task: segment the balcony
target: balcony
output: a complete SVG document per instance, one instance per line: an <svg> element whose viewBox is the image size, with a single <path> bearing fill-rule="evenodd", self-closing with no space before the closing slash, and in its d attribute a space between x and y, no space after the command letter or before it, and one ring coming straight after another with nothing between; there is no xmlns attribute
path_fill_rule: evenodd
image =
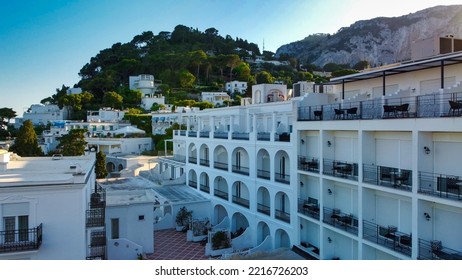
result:
<svg viewBox="0 0 462 280"><path fill-rule="evenodd" d="M412 235L401 232L397 230L397 227L393 226L381 226L371 222L364 220L363 223L363 238L374 243L382 246L397 252L399 252L408 256L411 256L412 252Z"/></svg>
<svg viewBox="0 0 462 280"><path fill-rule="evenodd" d="M249 200L245 198L235 196L234 194L232 197L232 202L241 206L246 207L244 208L249 208Z"/></svg>
<svg viewBox="0 0 462 280"><path fill-rule="evenodd" d="M88 260L102 259L102 260L106 259L106 245L102 245L100 246L89 246L89 252L86 258Z"/></svg>
<svg viewBox="0 0 462 280"><path fill-rule="evenodd" d="M200 165L209 167L210 165L210 163L208 159L200 159Z"/></svg>
<svg viewBox="0 0 462 280"><path fill-rule="evenodd" d="M289 174L279 173L276 172L275 175L275 181L279 182L280 183L286 184L290 184L290 176Z"/></svg>
<svg viewBox="0 0 462 280"><path fill-rule="evenodd" d="M275 218L279 220L283 221L287 223L290 223L290 213L288 213L284 211L276 209L275 210Z"/></svg>
<svg viewBox="0 0 462 280"><path fill-rule="evenodd" d="M462 181L458 176L441 174L430 173L426 172L419 172L419 185L418 192L427 195L431 196L440 197L452 200L460 200L462 199L461 195Z"/></svg>
<svg viewBox="0 0 462 280"><path fill-rule="evenodd" d="M266 215L270 216L270 207L264 204L258 203L257 204L257 211L260 213L262 213Z"/></svg>
<svg viewBox="0 0 462 280"><path fill-rule="evenodd" d="M462 260L462 252L451 249L443 246L442 241L435 240L431 241L427 241L419 238L418 244L419 246L418 259L425 260Z"/></svg>
<svg viewBox="0 0 462 280"><path fill-rule="evenodd" d="M257 177L263 179L270 180L270 171L258 169L257 172Z"/></svg>
<svg viewBox="0 0 462 280"><path fill-rule="evenodd" d="M275 136L275 141L284 142L290 142L290 133L282 133L280 134L276 133Z"/></svg>
<svg viewBox="0 0 462 280"><path fill-rule="evenodd" d="M346 179L351 180L357 181L358 179L358 168L357 163L348 162L344 161L333 160L327 159L323 159L323 174Z"/></svg>
<svg viewBox="0 0 462 280"><path fill-rule="evenodd" d="M186 131L184 130L180 130L179 134L180 133L179 135L182 136L186 136Z"/></svg>
<svg viewBox="0 0 462 280"><path fill-rule="evenodd" d="M191 137L196 138L197 136L197 131L188 131L188 137Z"/></svg>
<svg viewBox="0 0 462 280"><path fill-rule="evenodd" d="M217 139L228 139L228 132L214 132L214 138Z"/></svg>
<svg viewBox="0 0 462 280"><path fill-rule="evenodd" d="M214 195L217 197L221 198L225 200L228 200L228 193L224 191L217 189L214 190Z"/></svg>
<svg viewBox="0 0 462 280"><path fill-rule="evenodd" d="M188 185L193 188L197 188L197 182L193 180L189 180Z"/></svg>
<svg viewBox="0 0 462 280"><path fill-rule="evenodd" d="M38 227L27 229L22 230L0 231L0 253L7 253L37 250L40 248L42 241L42 223Z"/></svg>
<svg viewBox="0 0 462 280"><path fill-rule="evenodd" d="M101 227L105 225L105 209L103 208L98 208L94 209L86 210L86 226L87 228L96 227Z"/></svg>
<svg viewBox="0 0 462 280"><path fill-rule="evenodd" d="M380 186L408 191L412 191L412 170L401 169L390 167L375 165L363 164L363 182Z"/></svg>
<svg viewBox="0 0 462 280"><path fill-rule="evenodd" d="M319 160L316 158L307 159L305 156L298 156L298 169L302 171L306 171L310 172L319 173Z"/></svg>
<svg viewBox="0 0 462 280"><path fill-rule="evenodd" d="M270 141L270 133L268 132L258 132L257 135L257 140L260 141Z"/></svg>
<svg viewBox="0 0 462 280"><path fill-rule="evenodd" d="M228 171L228 165L227 163L215 161L214 164L214 168L217 169Z"/></svg>
<svg viewBox="0 0 462 280"><path fill-rule="evenodd" d="M319 207L318 200L310 197L307 199L298 199L298 213L300 213L313 218L317 220L319 220L320 216L320 209Z"/></svg>
<svg viewBox="0 0 462 280"><path fill-rule="evenodd" d="M237 140L249 140L249 133L241 133L233 132L232 135L232 139Z"/></svg>
<svg viewBox="0 0 462 280"><path fill-rule="evenodd" d="M210 193L210 188L209 186L204 184L200 184L200 190L207 193Z"/></svg>
<svg viewBox="0 0 462 280"><path fill-rule="evenodd" d="M197 157L189 156L188 161L188 162L193 164L197 164Z"/></svg>
<svg viewBox="0 0 462 280"><path fill-rule="evenodd" d="M449 117L461 116L460 111L455 109L452 102L462 99L462 93L452 93L438 94L431 94L408 97L397 98L377 99L370 99L362 101L338 103L314 106L302 106L298 108L298 120L303 121L347 120L356 119L366 120L377 119L412 118L426 118Z"/></svg>
<svg viewBox="0 0 462 280"><path fill-rule="evenodd" d="M209 138L210 135L209 131L200 131L200 138Z"/></svg>
<svg viewBox="0 0 462 280"><path fill-rule="evenodd" d="M357 235L358 233L358 219L352 214L348 214L342 213L340 209L332 209L324 206L323 211L323 222L350 233Z"/></svg>
<svg viewBox="0 0 462 280"><path fill-rule="evenodd" d="M232 165L232 172L244 175L249 175L249 168L247 167L240 166L236 165Z"/></svg>

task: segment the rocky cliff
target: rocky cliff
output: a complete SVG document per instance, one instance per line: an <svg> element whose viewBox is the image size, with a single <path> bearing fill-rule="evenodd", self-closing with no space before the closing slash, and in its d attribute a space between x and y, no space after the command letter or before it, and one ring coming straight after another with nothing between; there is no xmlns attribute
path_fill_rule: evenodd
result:
<svg viewBox="0 0 462 280"><path fill-rule="evenodd" d="M276 56L285 53L297 58L302 63L310 63L321 67L327 63L346 64L352 66L362 60L368 61L373 66L383 65L411 59L411 44L416 41L439 36L453 35L457 38L462 38L462 5L452 5L450 6L437 6L406 15L392 18L381 17L368 20L358 21L348 27L341 28L336 34L313 34L302 40L281 46L276 52Z"/></svg>

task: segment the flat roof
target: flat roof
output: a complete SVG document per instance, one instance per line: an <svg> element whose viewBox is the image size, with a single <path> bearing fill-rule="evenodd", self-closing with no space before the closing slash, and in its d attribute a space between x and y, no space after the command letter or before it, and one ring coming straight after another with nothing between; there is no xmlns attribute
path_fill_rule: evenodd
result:
<svg viewBox="0 0 462 280"><path fill-rule="evenodd" d="M384 66L349 75L333 78L328 82L322 84L326 85L332 85L351 82L376 78L409 72L427 69L456 64L462 63L462 52L456 52L454 53L446 54L434 56L424 59L407 61L389 65L391 66Z"/></svg>
<svg viewBox="0 0 462 280"><path fill-rule="evenodd" d="M90 155L70 157L72 156L56 157L25 157L11 156L7 166L6 170L0 171L0 187L27 186L49 185L72 184L81 184L86 183L87 178L92 171L95 161L95 154L88 154Z"/></svg>
<svg viewBox="0 0 462 280"><path fill-rule="evenodd" d="M111 206L126 205L140 203L154 203L155 205L159 205L208 201L209 200L189 187L183 184L179 185L171 185L163 186L153 182L143 177L138 176L136 177L117 178L107 179L102 179L98 180L98 184L106 190L106 205Z"/></svg>

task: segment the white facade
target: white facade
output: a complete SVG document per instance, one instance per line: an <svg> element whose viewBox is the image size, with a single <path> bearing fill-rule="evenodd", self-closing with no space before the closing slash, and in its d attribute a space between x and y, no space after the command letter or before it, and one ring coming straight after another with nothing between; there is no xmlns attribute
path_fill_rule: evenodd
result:
<svg viewBox="0 0 462 280"><path fill-rule="evenodd" d="M231 94L235 93L244 94L245 94L248 86L247 87L247 82L239 81L235 80L235 81L225 83L225 87L227 92Z"/></svg>
<svg viewBox="0 0 462 280"><path fill-rule="evenodd" d="M26 158L12 157L3 150L0 154L2 168L0 174L0 259L66 260L84 260L88 255L87 248L90 243L86 231L86 212L91 192L94 188L95 177L94 170L95 155L76 157L52 158ZM16 230L25 230L20 233Z"/></svg>
<svg viewBox="0 0 462 280"><path fill-rule="evenodd" d="M278 84L258 84L252 86L252 104L256 104L276 102L288 100L288 94L286 85Z"/></svg>
<svg viewBox="0 0 462 280"><path fill-rule="evenodd" d="M302 81L303 82L298 82L293 84L293 97L298 97L302 96L307 93L313 93L314 91L314 82L310 82Z"/></svg>
<svg viewBox="0 0 462 280"><path fill-rule="evenodd" d="M124 116L127 111L114 110L110 108L102 108L97 111L87 111L87 122L118 122L123 120Z"/></svg>
<svg viewBox="0 0 462 280"><path fill-rule="evenodd" d="M129 79L129 89L132 90L137 90L141 91L144 95L152 96L155 92L156 88L155 84L154 77L153 75L145 74L141 74L143 75L134 76L130 76Z"/></svg>
<svg viewBox="0 0 462 280"><path fill-rule="evenodd" d="M211 103L215 106L223 106L225 101L230 101L230 96L225 92L202 92L201 95L201 101L207 101Z"/></svg>
<svg viewBox="0 0 462 280"><path fill-rule="evenodd" d="M67 110L61 109L56 105L50 104L43 105L45 104L33 104L27 111L23 113L23 118L15 118L15 128L19 128L25 120L31 120L34 125L46 125L50 122L61 120L65 120L67 117Z"/></svg>
<svg viewBox="0 0 462 280"><path fill-rule="evenodd" d="M192 117L197 120L197 128L174 132L174 158L185 172L187 185L211 200L212 223L216 224L227 217L231 222L228 230L233 232L242 226L250 231L248 238L254 247L263 244L268 237L272 248L297 246L304 253L318 259L462 259L462 244L459 235L462 225L462 203L460 157L462 150L462 105L451 105L452 101L462 100L462 53L457 53L417 62L400 64L333 79L328 86L332 88L332 94L313 93L284 102L273 102L264 97L272 91L261 85L253 89L253 105L206 110L186 118L185 122L190 124Z"/></svg>

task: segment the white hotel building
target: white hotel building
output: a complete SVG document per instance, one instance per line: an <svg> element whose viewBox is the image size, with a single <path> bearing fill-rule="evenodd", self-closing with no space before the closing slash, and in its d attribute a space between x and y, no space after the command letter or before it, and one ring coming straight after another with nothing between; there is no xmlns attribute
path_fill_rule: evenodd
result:
<svg viewBox="0 0 462 280"><path fill-rule="evenodd" d="M280 85L257 85L253 90L252 105L205 110L183 115L183 124L187 124L187 130L174 132L174 157L162 163L182 170L186 175L186 184L211 200L210 219L214 225L228 217L230 221L230 231L234 232L241 228L247 229L248 239L252 247L269 242L272 248L296 246L302 252L319 259L462 259L462 169L460 163L462 152L462 102L462 68L462 53L450 53L416 61L393 65L333 79L328 83L333 92L313 93L290 99Z"/></svg>

